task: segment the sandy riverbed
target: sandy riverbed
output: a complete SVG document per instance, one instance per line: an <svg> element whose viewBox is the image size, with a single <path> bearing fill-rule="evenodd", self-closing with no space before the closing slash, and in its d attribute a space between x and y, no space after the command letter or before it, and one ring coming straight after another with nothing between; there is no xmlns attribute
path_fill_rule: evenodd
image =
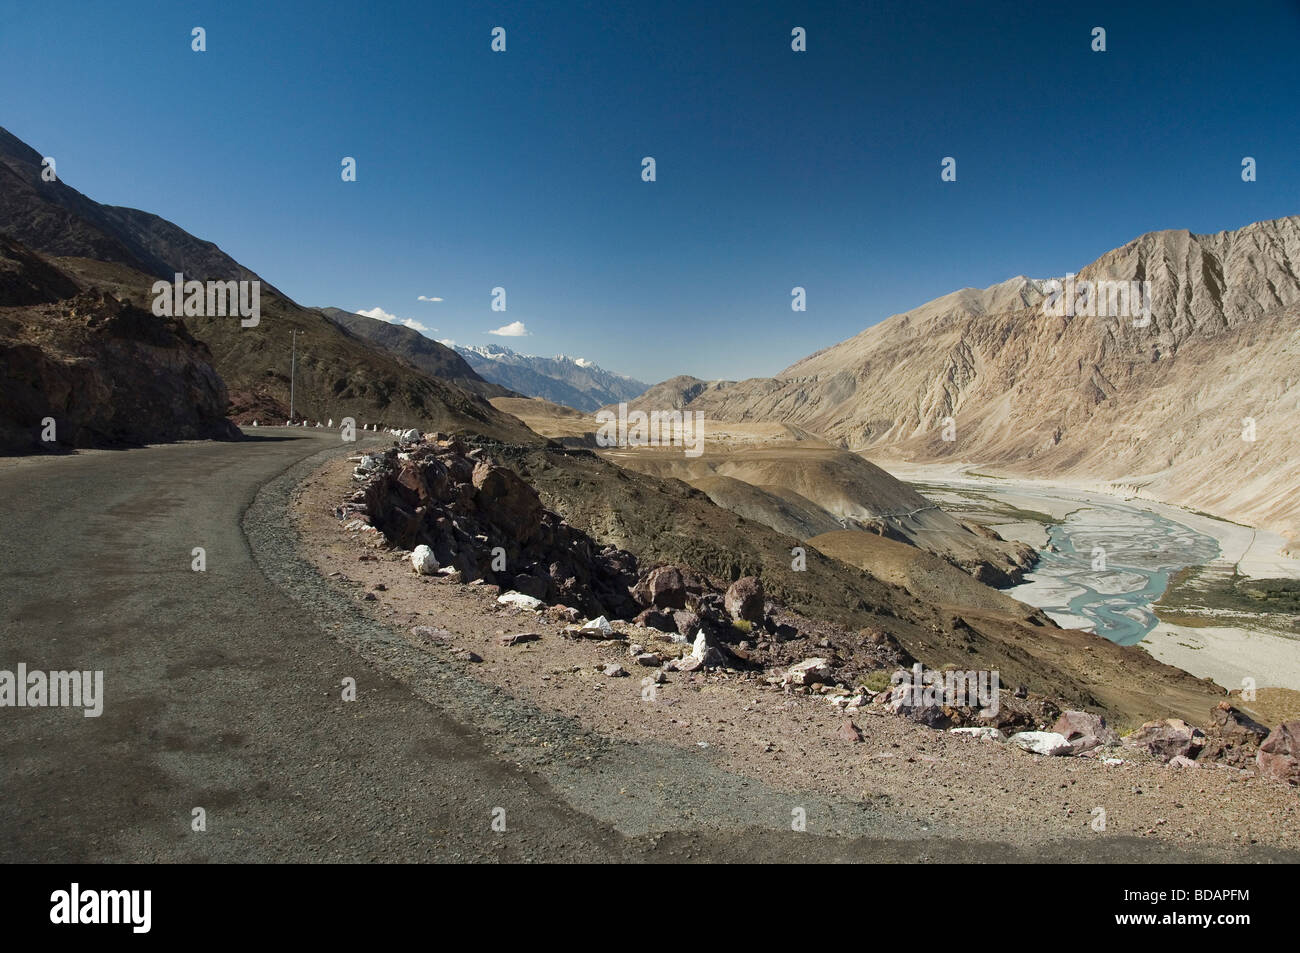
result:
<svg viewBox="0 0 1300 953"><path fill-rule="evenodd" d="M980 467L966 463L920 464L871 458L874 463L903 480L941 489L948 499L939 499L946 506L978 493L1015 509L1043 513L1057 521L1084 506L1105 507L1110 503L1145 510L1216 540L1221 554L1209 565L1252 578L1300 578L1300 560L1280 554L1286 542L1280 534L1224 521L1163 502L1120 496L1096 484L979 477ZM1242 687L1243 679L1253 679L1258 687L1276 686L1300 691L1300 639L1269 629L1265 618L1259 626L1184 626L1161 621L1138 643L1156 658L1231 689ZM990 521L1000 534L1041 548L1046 542L1046 530L1039 521L1007 518ZM1058 625L1087 627L1087 618L1054 613Z"/></svg>

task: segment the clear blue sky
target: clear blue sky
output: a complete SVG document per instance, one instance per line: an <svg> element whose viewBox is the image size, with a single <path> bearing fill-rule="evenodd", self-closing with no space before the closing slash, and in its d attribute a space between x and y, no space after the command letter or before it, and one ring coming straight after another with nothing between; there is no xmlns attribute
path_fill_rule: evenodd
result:
<svg viewBox="0 0 1300 953"><path fill-rule="evenodd" d="M385 309L462 343L503 343L529 353L579 355L652 382L682 372L708 378L770 374L889 315L960 287L988 285L1015 275L1059 276L1146 231L1168 227L1210 232L1300 212L1300 6L1296 2L1208 3L644 3L414 3L136 2L10 3L0 26L0 124L57 161L61 179L97 200L154 211L218 245L304 304ZM531 336L496 339L487 330L521 320ZM807 287L809 311L791 313L790 288ZM941 157L957 158L957 183L940 182ZM341 157L358 159L358 182L340 181ZM490 311L490 288L507 288L508 312ZM790 51L791 27L807 28L808 52ZM191 27L207 29L207 53L190 51ZM1258 182L1240 181L1244 155L1258 159ZM641 182L640 159L656 157L658 181ZM507 28L507 52L490 51L492 27ZM1107 29L1107 53L1091 52L1092 27Z"/></svg>

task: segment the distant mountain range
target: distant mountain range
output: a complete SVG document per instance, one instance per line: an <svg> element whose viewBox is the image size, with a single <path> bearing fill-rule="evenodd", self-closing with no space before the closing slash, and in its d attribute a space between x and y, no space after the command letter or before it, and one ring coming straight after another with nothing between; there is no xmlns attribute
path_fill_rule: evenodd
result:
<svg viewBox="0 0 1300 953"><path fill-rule="evenodd" d="M333 307L316 309L341 327L399 356L417 368L432 376L449 382L487 399L520 396L513 391L484 379L455 351L411 328Z"/></svg>
<svg viewBox="0 0 1300 953"><path fill-rule="evenodd" d="M454 349L480 376L503 387L530 397L537 397L582 411L594 411L607 404L629 399L647 391L648 385L635 379L606 370L585 359L558 355L551 358L520 354L506 347L494 345L480 347L458 346Z"/></svg>

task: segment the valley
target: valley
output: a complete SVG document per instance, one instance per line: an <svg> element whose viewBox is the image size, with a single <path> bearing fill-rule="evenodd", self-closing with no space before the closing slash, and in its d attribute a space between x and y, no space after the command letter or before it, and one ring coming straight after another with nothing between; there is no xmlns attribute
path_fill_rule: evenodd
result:
<svg viewBox="0 0 1300 953"><path fill-rule="evenodd" d="M1239 590L1223 583L1224 579L1252 580L1272 591L1287 592L1300 577L1300 560L1280 553L1286 543L1282 536L1172 505L1078 484L993 476L972 465L886 463L883 467L958 517L988 525L1005 538L1025 541L1040 551L1039 561L1022 583L1003 591L1021 602L1040 608L1062 627L1092 630L1119 644L1140 646L1154 657L1230 689L1241 689L1245 678L1256 686L1300 690L1300 627L1293 603L1264 595L1231 598ZM1093 568L1097 548L1104 552L1105 568Z"/></svg>

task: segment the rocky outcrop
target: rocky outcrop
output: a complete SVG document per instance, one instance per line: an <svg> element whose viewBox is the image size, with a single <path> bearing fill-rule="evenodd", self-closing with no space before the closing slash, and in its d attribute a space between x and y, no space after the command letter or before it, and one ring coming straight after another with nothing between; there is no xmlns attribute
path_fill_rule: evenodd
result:
<svg viewBox="0 0 1300 953"><path fill-rule="evenodd" d="M1257 767L1261 775L1292 784L1300 784L1300 719L1284 723L1272 731L1260 746L1256 758Z"/></svg>
<svg viewBox="0 0 1300 953"><path fill-rule="evenodd" d="M239 431L225 417L228 400L225 386L213 368L207 347L195 340L178 320L157 317L103 292L86 292L58 302L0 309L0 450L17 453L84 447L116 447L188 439L238 439Z"/></svg>
<svg viewBox="0 0 1300 953"><path fill-rule="evenodd" d="M451 567L467 582L483 580L520 595L547 602L561 602L593 616L629 617L639 609L627 592L636 581L636 559L631 554L603 546L566 523L559 515L544 508L534 489L511 469L494 464L481 450L472 450L460 441L433 437L360 460L357 473L362 485L334 512L340 519L372 525L401 548L428 547L425 565Z"/></svg>

